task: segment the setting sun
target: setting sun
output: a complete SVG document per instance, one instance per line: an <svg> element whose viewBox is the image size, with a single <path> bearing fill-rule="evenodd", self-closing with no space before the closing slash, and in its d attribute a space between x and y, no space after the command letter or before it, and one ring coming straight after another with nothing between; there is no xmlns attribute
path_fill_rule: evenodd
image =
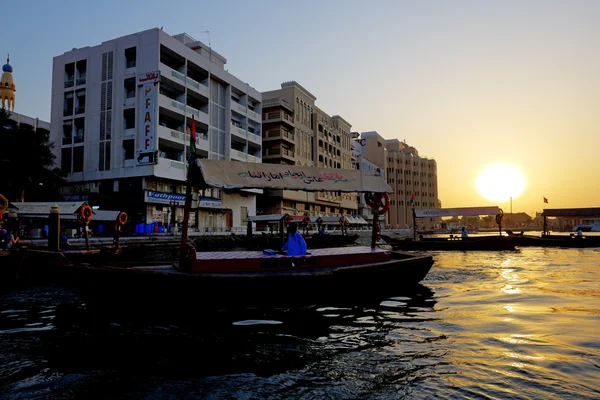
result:
<svg viewBox="0 0 600 400"><path fill-rule="evenodd" d="M476 188L480 195L491 201L503 202L508 200L512 197L518 197L524 191L526 184L526 178L519 168L511 164L497 163L488 166L480 172L476 180Z"/></svg>

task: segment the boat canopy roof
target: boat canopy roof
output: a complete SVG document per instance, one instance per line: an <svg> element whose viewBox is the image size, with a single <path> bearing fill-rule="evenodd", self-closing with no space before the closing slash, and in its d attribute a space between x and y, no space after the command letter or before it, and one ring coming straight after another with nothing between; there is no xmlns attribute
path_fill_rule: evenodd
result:
<svg viewBox="0 0 600 400"><path fill-rule="evenodd" d="M568 209L544 209L542 215L542 216L547 217L600 217L600 208L570 208Z"/></svg>
<svg viewBox="0 0 600 400"><path fill-rule="evenodd" d="M496 215L501 213L501 209L496 206L485 206L481 207L474 207L452 208L435 208L419 209L415 209L415 214L417 218L430 217L459 216L468 216L491 215Z"/></svg>
<svg viewBox="0 0 600 400"><path fill-rule="evenodd" d="M393 191L383 178L374 171L369 171L310 167L290 166L275 164L249 163L234 161L200 159L198 163L200 167L202 184L208 187L233 190L246 189L265 189L310 191L365 192L389 193Z"/></svg>
<svg viewBox="0 0 600 400"><path fill-rule="evenodd" d="M55 204L59 207L61 216L65 215L74 214L83 206L88 204L84 201L77 201L75 202L12 202L11 205L14 206L14 209L20 216L25 217L42 216L47 217L50 212L51 207ZM93 211L94 215L95 211Z"/></svg>
<svg viewBox="0 0 600 400"><path fill-rule="evenodd" d="M284 217L288 215L289 214L263 214L265 215L249 216L247 217L246 222L261 222L265 223L272 222L277 222L281 221Z"/></svg>

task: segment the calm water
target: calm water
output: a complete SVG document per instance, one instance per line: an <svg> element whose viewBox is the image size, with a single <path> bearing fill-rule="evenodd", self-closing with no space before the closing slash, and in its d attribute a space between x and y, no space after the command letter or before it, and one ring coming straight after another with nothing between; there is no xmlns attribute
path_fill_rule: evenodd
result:
<svg viewBox="0 0 600 400"><path fill-rule="evenodd" d="M240 305L238 309L218 310L160 320L139 319L114 313L107 316L92 312L75 294L59 287L13 290L0 296L0 399L25 398L77 399L90 397L135 399L238 398L335 398L465 398L598 399L600 395L600 250L528 249L513 252L435 253L436 263L423 285L410 292L399 292L393 297L348 301L333 299L325 303L252 307Z"/></svg>

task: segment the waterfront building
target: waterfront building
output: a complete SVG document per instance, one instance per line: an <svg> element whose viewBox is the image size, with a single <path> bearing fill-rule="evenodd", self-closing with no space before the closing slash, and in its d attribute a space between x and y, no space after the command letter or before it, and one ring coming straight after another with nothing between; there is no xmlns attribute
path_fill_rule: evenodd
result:
<svg viewBox="0 0 600 400"><path fill-rule="evenodd" d="M387 224L393 228L411 228L413 224L412 208L441 208L441 203L438 198L437 175L437 162L433 159L419 156L417 149L396 139L385 139L374 131L360 133L361 156L378 167L384 166L386 179L393 191L390 195L390 209L387 215ZM418 222L418 228L434 228L437 222L435 218L420 218Z"/></svg>
<svg viewBox="0 0 600 400"><path fill-rule="evenodd" d="M57 162L68 175L68 184L64 189L65 196L83 192L88 193L90 203L105 208L127 211L135 222L173 222L182 220L187 165L186 160L190 152L190 134L193 119L197 135L196 153L199 158L261 162L262 152L261 93L225 70L227 60L212 48L184 33L172 36L156 28L109 40L98 45L70 50L53 59L51 117L51 138L56 144ZM242 227L247 215L255 215L257 191L231 192L194 189L190 223L204 229Z"/></svg>
<svg viewBox="0 0 600 400"><path fill-rule="evenodd" d="M311 166L322 168L353 169L351 149L351 125L339 115L330 116L316 105L316 96L295 81L281 83L281 89L262 92L263 104L263 162L286 165ZM259 197L258 210L264 214L277 213L288 213L294 215L303 215L306 211L310 216L329 215L356 214L357 209L356 194L332 192L306 192L279 190L277 191L267 191Z"/></svg>

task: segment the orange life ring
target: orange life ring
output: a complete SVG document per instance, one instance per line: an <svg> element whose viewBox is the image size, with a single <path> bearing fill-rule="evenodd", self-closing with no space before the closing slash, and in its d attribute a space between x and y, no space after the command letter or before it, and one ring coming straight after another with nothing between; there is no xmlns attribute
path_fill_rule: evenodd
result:
<svg viewBox="0 0 600 400"><path fill-rule="evenodd" d="M365 200L370 207L377 210L380 215L385 214L389 210L390 204L390 199L388 194L384 192L385 193L365 193Z"/></svg>
<svg viewBox="0 0 600 400"><path fill-rule="evenodd" d="M0 194L0 215L1 215L6 211L8 207L8 203L9 203L6 197Z"/></svg>
<svg viewBox="0 0 600 400"><path fill-rule="evenodd" d="M290 224L292 220L291 216L287 215L284 218L284 222L286 225Z"/></svg>
<svg viewBox="0 0 600 400"><path fill-rule="evenodd" d="M128 220L128 217L126 213L124 212L120 212L118 215L117 220L118 224L122 226L126 224Z"/></svg>
<svg viewBox="0 0 600 400"><path fill-rule="evenodd" d="M92 208L88 205L84 205L79 209L78 220L81 223L89 224L90 221L92 217L93 212Z"/></svg>

